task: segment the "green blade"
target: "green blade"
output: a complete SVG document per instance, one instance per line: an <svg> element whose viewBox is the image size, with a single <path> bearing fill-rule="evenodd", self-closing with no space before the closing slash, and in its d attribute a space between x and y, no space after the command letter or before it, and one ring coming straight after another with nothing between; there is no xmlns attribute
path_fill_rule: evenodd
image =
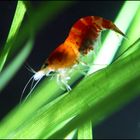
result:
<svg viewBox="0 0 140 140"><path fill-rule="evenodd" d="M22 1L18 1L14 17L12 23L9 33L7 38L6 43L1 53L0 54L0 70L1 72L5 63L10 50L15 48L14 47L12 40L10 44L7 43L14 37L16 37L16 35L19 29L24 17L26 10L24 3Z"/></svg>
<svg viewBox="0 0 140 140"><path fill-rule="evenodd" d="M6 85L10 79L14 76L17 71L21 66L26 59L29 55L29 54L31 51L33 44L33 39L29 39L29 40L25 46L24 47L14 59L1 73L0 76L0 83L1 81L0 87L0 91L2 91L2 90Z"/></svg>
<svg viewBox="0 0 140 140"><path fill-rule="evenodd" d="M81 125L78 129L78 139L93 139L92 136L92 122L90 119L89 121Z"/></svg>

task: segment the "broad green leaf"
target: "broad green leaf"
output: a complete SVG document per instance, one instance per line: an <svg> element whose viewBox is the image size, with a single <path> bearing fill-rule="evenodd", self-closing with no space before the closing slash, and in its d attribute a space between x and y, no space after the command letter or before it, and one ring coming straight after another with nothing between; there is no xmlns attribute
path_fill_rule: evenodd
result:
<svg viewBox="0 0 140 140"><path fill-rule="evenodd" d="M93 120L92 121L94 125L105 119L109 115L116 111L124 105L131 101L139 95L139 89L140 91L139 82L140 75L139 71L140 63L139 59L140 55L140 51L136 51L124 59L120 61L114 63L106 68L99 71L95 73L90 75L84 79L70 92L43 106L37 111L37 110L25 122L19 122L20 118L25 112L25 108L27 111L30 103L37 102L42 98L46 96L42 95L44 94L48 95L51 94L51 90L46 85L46 80L44 83L44 88L39 90L38 93L28 100L23 107L19 109L8 115L9 119L6 120L6 124L3 120L0 125L0 134L1 138L63 138L74 129L89 120ZM11 127L15 124L18 126L15 127ZM37 96L39 98L37 101ZM140 42L137 43L140 45Z"/></svg>

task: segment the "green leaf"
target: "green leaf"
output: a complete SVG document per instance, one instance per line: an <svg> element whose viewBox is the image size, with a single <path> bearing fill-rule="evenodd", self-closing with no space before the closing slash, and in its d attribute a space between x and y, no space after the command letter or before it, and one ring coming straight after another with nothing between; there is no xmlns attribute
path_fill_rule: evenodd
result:
<svg viewBox="0 0 140 140"><path fill-rule="evenodd" d="M136 1L138 2L135 2L132 4L132 1L131 3L132 5L136 4L134 5L138 5L135 7L131 7L131 11L132 10L136 11L134 15L134 17L132 21L128 23L131 23L131 26L129 26L127 33L128 38L127 41L123 41L121 47L117 53L116 56L116 58L122 53L126 50L130 43L131 45L135 40L136 38L140 37L140 28L138 28L140 21L139 14L140 16L140 2ZM131 49L131 51L127 52L129 54L125 54L124 57L128 55L137 49L140 49L137 47L133 47L135 48ZM129 17L132 15L128 16ZM126 20L125 18L124 20Z"/></svg>
<svg viewBox="0 0 140 140"><path fill-rule="evenodd" d="M0 91L2 91L2 90L6 85L10 79L14 76L17 71L21 66L26 59L29 55L31 51L33 44L33 39L29 39L29 40L25 46L24 47L14 59L9 65L5 67L5 69L1 72L0 77L0 83L1 81L0 87Z"/></svg>
<svg viewBox="0 0 140 140"><path fill-rule="evenodd" d="M78 129L78 139L93 139L92 136L92 121L89 120L89 121L81 125Z"/></svg>
<svg viewBox="0 0 140 140"><path fill-rule="evenodd" d="M9 33L7 38L6 43L0 55L0 70L1 72L6 61L8 55L11 49L14 49L13 41L12 40L10 44L7 43L13 38L15 38L18 31L23 20L26 10L24 3L22 1L18 1L17 4L17 5L14 17L12 23Z"/></svg>

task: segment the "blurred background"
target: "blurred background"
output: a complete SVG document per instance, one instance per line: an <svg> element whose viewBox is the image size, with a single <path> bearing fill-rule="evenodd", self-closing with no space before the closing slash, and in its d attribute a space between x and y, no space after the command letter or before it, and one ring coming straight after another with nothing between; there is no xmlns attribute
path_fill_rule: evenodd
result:
<svg viewBox="0 0 140 140"><path fill-rule="evenodd" d="M114 21L119 11L125 2L121 1L97 1L99 2L86 1L78 2L71 5L66 8L39 30L35 37L34 47L31 53L26 62L28 62L33 69L38 70L44 61L48 56L54 48L56 48L60 43L64 41L67 36L70 29L75 21L82 17L90 15L95 15L103 17L112 21ZM139 110L140 102L140 98L139 98L129 104L119 111L108 118L98 125L93 129L93 136L95 139L104 138L112 139L115 138L135 138L140 139L140 108ZM18 72L5 88L0 95L0 120L19 103L20 97L23 89L29 78L33 75L25 68L24 64ZM17 2L15 1L1 1L0 4L0 48L2 47L6 40L14 14ZM31 6L33 6L33 8L37 8L41 2L31 2ZM111 106L111 103L107 104Z"/></svg>

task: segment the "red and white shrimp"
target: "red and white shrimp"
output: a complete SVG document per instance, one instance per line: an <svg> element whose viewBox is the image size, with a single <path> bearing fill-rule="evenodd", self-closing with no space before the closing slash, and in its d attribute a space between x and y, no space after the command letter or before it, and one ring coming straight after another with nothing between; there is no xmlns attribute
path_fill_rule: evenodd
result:
<svg viewBox="0 0 140 140"><path fill-rule="evenodd" d="M71 89L67 82L70 78L70 73L74 66L75 67L80 61L81 63L81 56L86 55L92 50L94 51L95 49L94 43L98 40L100 32L106 29L112 30L116 32L125 37L125 35L114 23L109 20L105 19L101 17L95 16L86 16L88 17L81 18L75 23L74 24L70 30L68 36L65 41L61 44L52 52L44 63L40 70L34 74L33 78L35 82L36 81L39 82L42 77L45 76L49 76L50 74L50 72L55 72L58 82L62 83L66 88L67 90L71 90Z"/></svg>

